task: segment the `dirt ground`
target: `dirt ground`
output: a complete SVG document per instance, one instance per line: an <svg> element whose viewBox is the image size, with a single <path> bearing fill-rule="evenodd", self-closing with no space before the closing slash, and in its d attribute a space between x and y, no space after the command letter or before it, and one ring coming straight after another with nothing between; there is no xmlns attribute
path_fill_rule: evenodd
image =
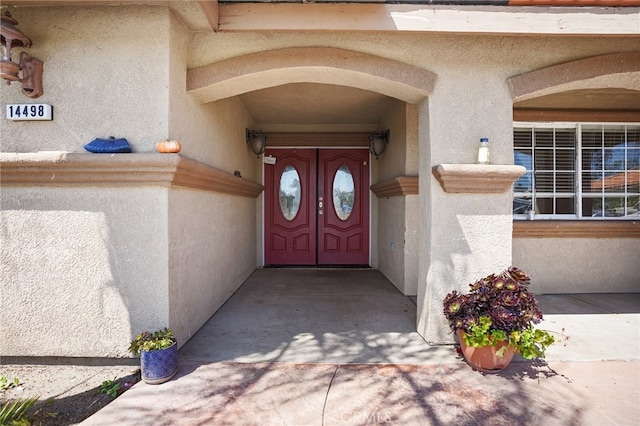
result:
<svg viewBox="0 0 640 426"><path fill-rule="evenodd" d="M139 368L131 366L86 366L64 365L29 365L9 364L0 366L0 379L4 376L11 385L6 389L0 388L0 407L5 401L23 398L39 397L39 402L31 411L30 421L33 426L57 426L78 424L114 400L113 396L101 392L101 385L106 381L118 382L119 386L113 386L119 396L131 386L140 380ZM14 379L19 379L19 385L13 385Z"/></svg>

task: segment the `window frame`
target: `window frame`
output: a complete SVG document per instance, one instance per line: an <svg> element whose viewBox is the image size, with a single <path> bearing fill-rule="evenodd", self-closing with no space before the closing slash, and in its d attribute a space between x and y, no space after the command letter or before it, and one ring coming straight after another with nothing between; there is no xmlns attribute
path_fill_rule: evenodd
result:
<svg viewBox="0 0 640 426"><path fill-rule="evenodd" d="M570 194L573 203L574 213L566 214L540 214L536 212L531 216L528 212L520 213L512 213L514 220L545 220L568 221L639 221L640 216L583 216L583 199L586 194L593 195L593 192L584 192L583 183L583 152L587 148L583 148L583 127L593 127L597 126L603 129L612 126L625 127L625 143L631 142L626 135L629 126L640 127L640 122L572 121L514 121L512 129L512 146L514 154L513 158L515 163L516 142L515 133L517 129L526 129L534 131L538 129L557 130L575 130L575 136L573 178L574 184L573 193L557 192L555 180L551 198L555 201L558 193L564 195ZM535 205L536 193L535 174L536 176L535 160L536 146L532 139L531 151L533 155L531 163L531 195L532 204ZM516 191L514 182L513 199L526 197L527 193ZM556 155L555 135L554 133L553 158L555 163ZM557 169L554 163L553 175L556 175ZM623 196L628 196L629 192L625 189ZM605 193L601 191L600 195L603 199ZM597 195L594 196L589 198L599 199ZM633 191L631 195L636 195Z"/></svg>

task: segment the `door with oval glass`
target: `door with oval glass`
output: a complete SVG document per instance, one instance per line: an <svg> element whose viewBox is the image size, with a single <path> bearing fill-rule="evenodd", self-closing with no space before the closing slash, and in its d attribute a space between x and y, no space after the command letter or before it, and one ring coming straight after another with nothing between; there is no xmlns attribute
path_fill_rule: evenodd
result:
<svg viewBox="0 0 640 426"><path fill-rule="evenodd" d="M369 265L369 174L368 151L364 149L269 149L265 154L276 158L275 164L265 164L265 265Z"/></svg>

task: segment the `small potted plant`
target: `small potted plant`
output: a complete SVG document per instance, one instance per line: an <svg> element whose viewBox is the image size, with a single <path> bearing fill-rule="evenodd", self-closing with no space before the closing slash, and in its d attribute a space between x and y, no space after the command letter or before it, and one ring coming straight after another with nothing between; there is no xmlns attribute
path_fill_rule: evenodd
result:
<svg viewBox="0 0 640 426"><path fill-rule="evenodd" d="M177 342L171 330L165 327L164 329L153 332L146 331L138 335L130 344L129 351L136 355L140 355L141 359L141 376L144 381L149 384L158 384L163 383L171 379L177 372Z"/></svg>
<svg viewBox="0 0 640 426"><path fill-rule="evenodd" d="M453 331L457 333L463 355L469 364L475 369L486 372L499 371L508 365L516 352L526 359L544 358L545 350L556 340L549 332L534 328L534 324L539 324L543 318L543 314L534 295L528 289L531 280L527 273L516 267L512 267L497 275L492 274L470 285L470 292L461 295L456 291L449 293L443 301L444 313Z"/></svg>

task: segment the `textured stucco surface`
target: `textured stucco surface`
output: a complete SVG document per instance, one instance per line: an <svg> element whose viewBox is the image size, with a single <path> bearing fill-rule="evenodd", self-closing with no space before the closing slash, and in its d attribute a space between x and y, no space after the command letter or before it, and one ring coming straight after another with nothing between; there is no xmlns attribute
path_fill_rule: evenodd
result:
<svg viewBox="0 0 640 426"><path fill-rule="evenodd" d="M182 144L182 154L232 174L236 171L240 172L243 178L255 181L260 181L260 162L250 152L245 140L245 128L252 127L253 119L242 103L237 97L204 104L199 102L186 92L186 78L190 36L179 19L172 15L170 22L171 26L170 49L171 54L169 64L170 68L168 99L169 108L168 113L169 132L167 137L180 140Z"/></svg>
<svg viewBox="0 0 640 426"><path fill-rule="evenodd" d="M473 70L457 68L438 76L438 83L427 107L423 106L420 111L420 121L429 124L429 150L420 150L420 195L428 200L421 210L423 235L426 246L422 246L418 299L418 330L429 343L450 342L452 338L443 315L439 314L444 296L451 290L464 289L467 284L484 275L501 270L511 264L511 240L512 226L510 193L481 195L445 193L432 174L432 166L443 163L474 163L479 139L484 136L488 137L492 146L492 163L509 165L512 161L512 106L508 87L499 70L492 70L485 64L478 64Z"/></svg>
<svg viewBox="0 0 640 426"><path fill-rule="evenodd" d="M377 199L377 213L378 221L376 246L372 248L378 253L378 268L403 294L415 295L417 291L417 218L419 213L416 208L417 196L394 196ZM414 106L394 100L393 107L380 123L380 129L390 129L390 143L385 152L378 160L372 159L376 166L377 180L382 181L400 176L417 174L418 158L417 110ZM408 198L416 198L411 203Z"/></svg>
<svg viewBox="0 0 640 426"><path fill-rule="evenodd" d="M2 305L4 316L0 330L0 355L117 357L128 356L127 347L132 336L142 331L167 326L174 328L181 345L202 325L255 268L256 200L195 190L172 190L156 187L126 188L2 188ZM251 124L251 117L237 98L204 105L194 101L184 90L189 36L178 19L163 8L136 8L122 19L115 8L74 8L57 10L39 9L21 11L18 18L25 22L24 31L33 31L28 22L41 22L53 16L68 29L42 25L40 36L35 32L34 43L42 37L74 66L60 73L57 59L48 62L45 77L45 95L39 101L55 105L55 121L42 123L10 122L2 118L2 152L21 152L48 150L84 151L82 145L94 137L112 134L127 138L135 151L153 151L157 140L171 138L181 140L184 154L231 173L238 169L245 178L256 180L260 163L250 154L244 141L244 128ZM86 99L86 93L65 89L72 84L114 87L93 93L101 95ZM2 87L3 102L25 102L9 88ZM51 39L62 30L66 46ZM122 34L112 35L114 21Z"/></svg>
<svg viewBox="0 0 640 426"><path fill-rule="evenodd" d="M127 138L134 152L153 152L156 142L168 137L168 108L167 85L169 70L168 64L170 53L168 49L170 11L166 8L140 7L127 9L125 14L119 8L64 7L24 8L13 11L13 15L19 22L19 28L33 40L33 47L28 50L30 54L44 61L44 94L35 102L53 104L55 120L42 122L12 122L2 119L2 151L25 152L52 150L65 150L71 152L85 152L82 146L97 137L106 138L110 136ZM20 95L19 85L3 86L0 90L3 112L7 103L24 103L31 100Z"/></svg>
<svg viewBox="0 0 640 426"><path fill-rule="evenodd" d="M137 188L120 189L106 188L3 188L0 235L2 290L1 308L0 354L8 356L65 356L118 357L127 355L128 342L136 331L167 324L169 318L166 268L168 248L167 227L167 201L165 189Z"/></svg>
<svg viewBox="0 0 640 426"><path fill-rule="evenodd" d="M256 212L254 199L192 190L174 189L169 194L169 276L170 324L181 344L187 341L235 291L255 269L255 238L256 234L255 221Z"/></svg>
<svg viewBox="0 0 640 426"><path fill-rule="evenodd" d="M404 271L405 267L404 250L404 197L392 197L392 199L387 198L377 199L377 218L376 235L375 245L371 248L376 252L378 261L377 267L401 292L405 293ZM382 156L377 160L371 155L371 160L376 166L375 170L376 174L372 183L383 181L398 176L406 175L406 132L405 104L395 100L388 112L379 125L380 130L390 129L390 142ZM390 244L394 246L393 251Z"/></svg>
<svg viewBox="0 0 640 426"><path fill-rule="evenodd" d="M536 293L571 293L586 292L601 293L640 292L640 268L638 264L640 252L640 240L632 238L602 239L565 238L567 239L551 238L542 239L534 238L515 238L513 242L513 263L529 273L532 278L532 290Z"/></svg>
<svg viewBox="0 0 640 426"><path fill-rule="evenodd" d="M404 237L405 223L404 219L405 215L405 197L399 196L387 197L378 200L378 204L379 224L377 229L378 239L378 268L401 292L406 294L405 281L405 255L404 246L405 241Z"/></svg>
<svg viewBox="0 0 640 426"><path fill-rule="evenodd" d="M419 227L420 214L419 207L419 195L409 195L405 197L405 211L404 254L405 258L404 285L404 293L408 295L417 295L418 290L419 270L419 242L421 237L421 231Z"/></svg>

